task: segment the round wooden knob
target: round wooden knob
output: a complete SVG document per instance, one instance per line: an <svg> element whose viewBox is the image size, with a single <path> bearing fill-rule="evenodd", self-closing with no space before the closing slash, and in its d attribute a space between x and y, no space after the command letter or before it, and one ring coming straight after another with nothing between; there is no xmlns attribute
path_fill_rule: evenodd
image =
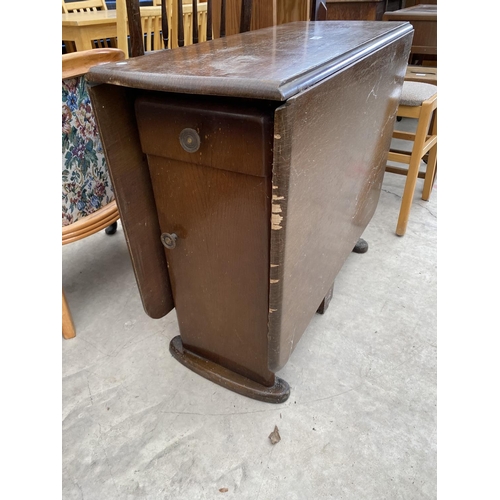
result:
<svg viewBox="0 0 500 500"><path fill-rule="evenodd" d="M190 128L186 128L181 131L179 138L180 142L183 149L188 152L191 153L195 152L199 149L201 142L199 135L196 130Z"/></svg>
<svg viewBox="0 0 500 500"><path fill-rule="evenodd" d="M168 249L173 249L176 247L177 235L174 233L171 234L167 233L163 233L161 236L161 240L163 245Z"/></svg>

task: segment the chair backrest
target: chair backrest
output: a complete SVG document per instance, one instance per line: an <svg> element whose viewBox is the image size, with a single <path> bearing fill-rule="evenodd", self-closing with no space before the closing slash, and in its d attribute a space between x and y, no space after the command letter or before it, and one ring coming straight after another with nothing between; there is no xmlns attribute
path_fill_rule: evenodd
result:
<svg viewBox="0 0 500 500"><path fill-rule="evenodd" d="M84 0L71 2L69 1L62 0L62 13L80 12L84 12L102 10L108 10L105 0Z"/></svg>
<svg viewBox="0 0 500 500"><path fill-rule="evenodd" d="M141 11L141 21L142 31L144 39L144 48L145 52L149 52L155 50L159 50L163 48L162 34L161 25L162 19L161 14L143 14Z"/></svg>
<svg viewBox="0 0 500 500"><path fill-rule="evenodd" d="M217 37L226 37L226 26L229 12L228 3L233 10L237 2L230 0L208 0L204 2L197 0L153 0L157 6L161 5L161 28L162 48L172 48L181 47L191 43L197 43ZM130 36L130 56L133 57L145 54L144 43L145 33L143 24L141 20L141 10L139 6L139 0L123 0L126 5L126 17L128 21L128 29ZM239 32L250 31L253 0L238 0L241 5L239 16ZM117 16L119 19L118 6L117 1ZM192 21L198 18L198 22Z"/></svg>
<svg viewBox="0 0 500 500"><path fill-rule="evenodd" d="M168 25L167 48L175 48L205 41L207 40L208 4L207 0L198 0L193 7L193 0L182 0L182 5L176 0L166 0L166 7L168 15ZM153 0L153 4L161 7L163 0ZM196 26L192 25L196 14L198 21ZM182 17L182 30L179 30L181 15ZM162 49L166 44L162 39Z"/></svg>
<svg viewBox="0 0 500 500"><path fill-rule="evenodd" d="M93 66L124 59L124 53L118 49L94 49L62 55L62 225L67 226L95 212L115 199L95 119L88 93L84 75Z"/></svg>
<svg viewBox="0 0 500 500"><path fill-rule="evenodd" d="M179 7L176 1L168 0L166 1L168 31L166 39L167 47L165 47L165 41L163 35L162 17L161 8L161 0L153 0L154 9L147 7L140 7L140 16L145 52L167 48L169 49L179 47L178 35L179 35L178 23L172 20L180 18L179 13L181 12L182 20L182 32L185 38L180 42L184 45L189 45L198 42L206 41L207 10L207 2L199 2L196 9L198 36L197 40L193 40L193 34L196 30L193 27L194 16L191 0L183 0L182 10L178 11Z"/></svg>
<svg viewBox="0 0 500 500"><path fill-rule="evenodd" d="M162 18L161 11L161 7L154 5L140 8L140 19L139 36L145 52L149 52L155 50L163 49L162 27L161 22ZM125 0L116 0L116 7L117 31L117 47L125 53L125 57L128 58L130 53L128 30L128 23L127 8Z"/></svg>

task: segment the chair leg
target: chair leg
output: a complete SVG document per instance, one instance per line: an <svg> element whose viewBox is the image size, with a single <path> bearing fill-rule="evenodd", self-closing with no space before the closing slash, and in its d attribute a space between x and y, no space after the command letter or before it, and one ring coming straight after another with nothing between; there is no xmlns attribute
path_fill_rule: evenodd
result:
<svg viewBox="0 0 500 500"><path fill-rule="evenodd" d="M116 233L117 229L117 223L116 221L113 223L105 229L105 233L108 235L112 235Z"/></svg>
<svg viewBox="0 0 500 500"><path fill-rule="evenodd" d="M429 200L434 184L435 179L436 175L437 153L437 145L430 150L430 155L425 178L424 183L422 195L422 200L427 201Z"/></svg>
<svg viewBox="0 0 500 500"><path fill-rule="evenodd" d="M428 201L430 197L434 183L436 174L437 154L437 143L429 152L425 177L422 195L422 200ZM435 110L431 134L433 135L437 134L437 110Z"/></svg>
<svg viewBox="0 0 500 500"><path fill-rule="evenodd" d="M63 338L67 339L74 338L76 334L70 310L69 309L65 295L63 290L62 295L62 332Z"/></svg>
<svg viewBox="0 0 500 500"><path fill-rule="evenodd" d="M423 155L422 152L426 139L432 114L430 107L423 106L418 120L418 124L413 145L406 181L402 198L401 206L396 229L397 236L403 236L406 231L414 193L418 176L420 163Z"/></svg>
<svg viewBox="0 0 500 500"><path fill-rule="evenodd" d="M417 180L419 171L420 159L417 154L412 156L407 175L398 219L396 233L399 237L405 234L407 226Z"/></svg>
<svg viewBox="0 0 500 500"><path fill-rule="evenodd" d="M333 295L334 283L331 288L329 290L318 308L316 312L320 314L324 314L328 308Z"/></svg>

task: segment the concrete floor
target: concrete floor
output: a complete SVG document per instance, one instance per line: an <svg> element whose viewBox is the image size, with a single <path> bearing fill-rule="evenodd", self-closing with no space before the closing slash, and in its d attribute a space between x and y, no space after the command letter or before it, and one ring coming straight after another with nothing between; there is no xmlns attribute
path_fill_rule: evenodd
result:
<svg viewBox="0 0 500 500"><path fill-rule="evenodd" d="M349 499L436 499L436 294L437 182L429 203L420 199L423 180L418 183L406 236L400 238L394 234L405 177L386 173L378 208L363 236L371 246L366 254L351 254L337 278L333 298L326 315L315 315L286 366L277 374L291 385L291 396L285 404L275 405L254 401L217 386L188 370L172 358L168 349L170 340L179 333L175 310L160 320L150 319L143 311L121 226L113 237L100 233L63 248L63 283L77 330L77 338L62 341L63 379L62 383L63 493L64 500L161 499L186 500L208 499L268 500ZM273 446L268 436L277 425L282 440Z"/></svg>

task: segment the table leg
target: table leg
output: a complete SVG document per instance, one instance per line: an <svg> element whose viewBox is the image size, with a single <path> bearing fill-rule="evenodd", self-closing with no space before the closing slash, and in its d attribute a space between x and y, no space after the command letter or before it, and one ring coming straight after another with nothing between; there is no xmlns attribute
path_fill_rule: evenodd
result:
<svg viewBox="0 0 500 500"><path fill-rule="evenodd" d="M93 48L92 41L86 37L82 34L79 34L75 40L75 43L77 51L80 51L89 50Z"/></svg>
<svg viewBox="0 0 500 500"><path fill-rule="evenodd" d="M334 285L332 285L332 286L329 290L318 308L316 312L320 314L324 314L328 308L329 305L333 295L333 291Z"/></svg>

